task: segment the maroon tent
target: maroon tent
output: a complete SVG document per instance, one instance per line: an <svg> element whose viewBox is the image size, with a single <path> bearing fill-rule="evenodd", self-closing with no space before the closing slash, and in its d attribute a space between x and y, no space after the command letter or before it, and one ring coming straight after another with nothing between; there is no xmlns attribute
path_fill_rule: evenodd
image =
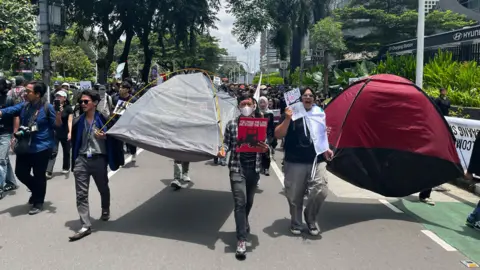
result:
<svg viewBox="0 0 480 270"><path fill-rule="evenodd" d="M389 197L403 197L427 188L434 187L461 176L463 172L455 146L455 139L448 124L430 98L411 81L394 75L380 74L358 81L346 89L328 104L325 110L327 125L330 129L329 134L329 141L336 156L328 166L329 171L341 178L355 185Z"/></svg>

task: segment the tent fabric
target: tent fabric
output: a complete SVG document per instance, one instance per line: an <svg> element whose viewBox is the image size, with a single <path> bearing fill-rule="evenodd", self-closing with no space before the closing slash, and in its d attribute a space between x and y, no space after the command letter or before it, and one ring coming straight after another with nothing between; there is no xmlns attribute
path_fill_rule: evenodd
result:
<svg viewBox="0 0 480 270"><path fill-rule="evenodd" d="M455 139L449 125L429 97L409 80L394 75L382 74L369 77L356 82L331 101L326 108L326 119L329 130L329 142L335 151L335 157L328 167L331 172L343 179L355 185L389 197L401 197L445 183L462 175L462 169L455 145Z"/></svg>
<svg viewBox="0 0 480 270"><path fill-rule="evenodd" d="M121 140L144 149L176 160L192 162L197 162L211 159L216 155L221 144L221 132L220 127L226 124L219 114L214 89L209 79L200 73L185 75L177 75L162 84L150 89L135 103L128 108L113 127L106 133ZM223 107L220 111L228 111L232 109L228 102L222 102L218 102Z"/></svg>

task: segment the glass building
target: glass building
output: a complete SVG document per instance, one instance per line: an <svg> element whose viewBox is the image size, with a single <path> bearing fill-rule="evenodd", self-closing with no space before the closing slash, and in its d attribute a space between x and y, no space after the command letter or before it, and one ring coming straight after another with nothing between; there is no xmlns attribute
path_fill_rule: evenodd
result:
<svg viewBox="0 0 480 270"><path fill-rule="evenodd" d="M480 0L458 0L460 4L461 4L466 7L477 12L480 12Z"/></svg>

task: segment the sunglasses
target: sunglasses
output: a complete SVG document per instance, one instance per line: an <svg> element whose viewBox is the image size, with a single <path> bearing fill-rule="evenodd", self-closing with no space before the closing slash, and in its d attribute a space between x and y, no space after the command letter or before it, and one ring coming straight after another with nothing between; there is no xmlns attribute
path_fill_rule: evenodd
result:
<svg viewBox="0 0 480 270"><path fill-rule="evenodd" d="M90 100L80 100L79 102L80 106L82 104L86 104L84 105L89 104Z"/></svg>

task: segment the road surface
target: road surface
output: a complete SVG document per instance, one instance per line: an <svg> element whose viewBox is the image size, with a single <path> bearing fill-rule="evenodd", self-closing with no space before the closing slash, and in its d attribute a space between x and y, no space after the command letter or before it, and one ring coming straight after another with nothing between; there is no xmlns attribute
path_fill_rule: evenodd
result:
<svg viewBox="0 0 480 270"><path fill-rule="evenodd" d="M191 177L194 183L189 188L174 192L168 185L173 176L173 161L143 150L137 158L136 166L128 165L116 172L111 172L112 217L110 222L95 221L93 234L75 243L68 242L68 238L79 225L75 202L74 180L72 175L68 178L59 174L48 182L45 211L35 216L27 216L29 192L22 186L16 193L0 201L0 239L1 269L34 269L38 270L71 269L103 270L108 269L182 269L323 269L359 270L386 269L466 269L460 261L468 259L464 254L438 237L413 215L397 208L392 200L354 187L332 176L329 181L331 192L319 216L319 223L323 232L321 239L308 236L296 237L290 235L287 202L282 193L282 177L280 167L281 152L277 152L277 161L270 177L262 176L250 219L252 233L246 261L237 261L234 256L236 240L234 231L233 202L226 167L214 166L211 161L191 164ZM92 218L98 219L101 213L99 195L92 180L90 196ZM454 200L455 195L434 194L444 196L445 201ZM468 197L473 202L476 197Z"/></svg>

